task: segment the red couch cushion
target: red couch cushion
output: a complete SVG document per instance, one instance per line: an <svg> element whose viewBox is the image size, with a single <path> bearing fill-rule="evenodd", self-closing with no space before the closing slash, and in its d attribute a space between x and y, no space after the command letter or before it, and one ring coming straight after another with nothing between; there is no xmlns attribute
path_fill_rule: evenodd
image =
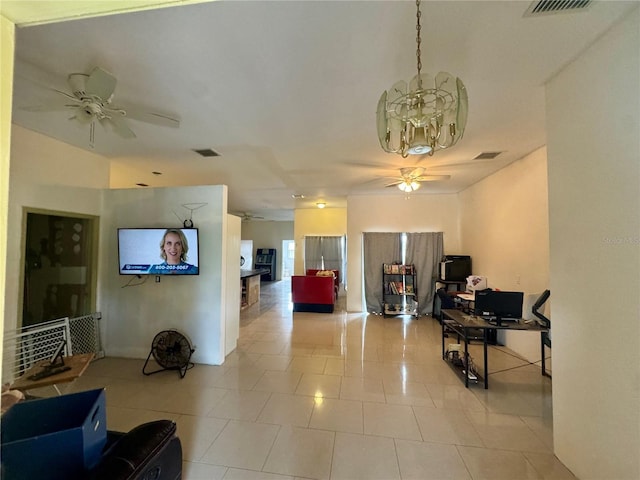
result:
<svg viewBox="0 0 640 480"><path fill-rule="evenodd" d="M338 295L340 282L340 274L339 270L335 269L337 270L331 270L334 274L334 285L336 297ZM318 275L316 274L321 271L325 271L327 270L313 269L308 269L307 268L306 273L307 276L312 275Z"/></svg>
<svg viewBox="0 0 640 480"><path fill-rule="evenodd" d="M304 276L291 276L292 300L293 303L308 304L335 304L335 299L334 278L328 277L310 275Z"/></svg>

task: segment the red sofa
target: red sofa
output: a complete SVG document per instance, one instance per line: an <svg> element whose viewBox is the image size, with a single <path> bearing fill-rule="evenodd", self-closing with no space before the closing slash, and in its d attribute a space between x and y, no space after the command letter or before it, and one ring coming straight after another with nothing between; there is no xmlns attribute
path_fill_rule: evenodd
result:
<svg viewBox="0 0 640 480"><path fill-rule="evenodd" d="M334 282L336 298L338 296L340 283L340 277L339 270L331 270L334 274ZM321 271L325 271L327 270L313 269L307 269L306 271L306 275L308 276L313 275L317 275L317 272Z"/></svg>
<svg viewBox="0 0 640 480"><path fill-rule="evenodd" d="M310 312L333 313L336 298L334 277L325 276L319 276L313 275L297 276L293 275L291 279L292 299L294 312Z"/></svg>

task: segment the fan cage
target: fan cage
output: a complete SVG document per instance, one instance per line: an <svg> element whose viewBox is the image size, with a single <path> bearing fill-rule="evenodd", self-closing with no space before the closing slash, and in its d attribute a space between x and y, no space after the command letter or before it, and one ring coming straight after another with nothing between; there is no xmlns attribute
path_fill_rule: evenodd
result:
<svg viewBox="0 0 640 480"><path fill-rule="evenodd" d="M178 370L182 379L185 375L187 370L193 368L194 363L190 361L192 355L195 350L190 341L185 335L174 329L161 331L154 337L149 354L142 370L144 375L149 375L167 370ZM160 368L153 371L147 371L147 369L151 356Z"/></svg>

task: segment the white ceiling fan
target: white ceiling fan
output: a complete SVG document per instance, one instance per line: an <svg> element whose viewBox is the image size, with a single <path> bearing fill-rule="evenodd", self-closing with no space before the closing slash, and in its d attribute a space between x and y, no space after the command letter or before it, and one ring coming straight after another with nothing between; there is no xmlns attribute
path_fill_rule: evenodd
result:
<svg viewBox="0 0 640 480"><path fill-rule="evenodd" d="M66 99L64 103L57 102L52 104L24 107L24 110L34 112L59 111L67 111L73 115L68 119L89 125L89 144L93 149L95 137L95 124L97 123L121 137L127 139L136 138L135 134L128 124L127 119L131 119L156 125L177 128L180 124L179 120L164 114L143 111L134 107L125 108L111 104L118 79L110 73L99 67L95 67L90 74L78 73L71 73L67 79L71 94L54 88L50 89Z"/></svg>
<svg viewBox="0 0 640 480"><path fill-rule="evenodd" d="M367 168L377 171L374 179L364 183L378 182L381 179L390 181L383 186L388 187L397 187L401 190L409 193L420 188L422 182L444 181L450 179L452 175L446 174L441 175L428 173L425 167L418 166L394 167L389 168L378 164L348 163L349 165L361 168ZM398 171L399 175L390 172ZM428 171L431 172L432 168L429 168Z"/></svg>
<svg viewBox="0 0 640 480"><path fill-rule="evenodd" d="M252 213L245 212L241 212L243 213L236 214L241 217L242 221L250 221L256 219L264 219L264 217L251 214Z"/></svg>
<svg viewBox="0 0 640 480"><path fill-rule="evenodd" d="M401 190L407 192L415 191L420 187L422 182L441 181L447 180L452 176L448 175L424 175L425 171L425 167L404 167L399 169L400 173L400 176L394 177L386 177L389 178L393 178L394 181L385 185L385 187L397 187Z"/></svg>

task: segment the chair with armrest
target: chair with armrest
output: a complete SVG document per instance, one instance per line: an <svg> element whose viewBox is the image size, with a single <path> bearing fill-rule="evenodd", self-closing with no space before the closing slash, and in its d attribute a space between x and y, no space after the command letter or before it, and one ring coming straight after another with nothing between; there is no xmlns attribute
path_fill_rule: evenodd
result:
<svg viewBox="0 0 640 480"><path fill-rule="evenodd" d="M182 449L180 440L176 434L176 425L174 421L168 420L158 420L139 425L127 433L108 431L107 445L99 462L87 475L88 480L180 480L182 476Z"/></svg>

